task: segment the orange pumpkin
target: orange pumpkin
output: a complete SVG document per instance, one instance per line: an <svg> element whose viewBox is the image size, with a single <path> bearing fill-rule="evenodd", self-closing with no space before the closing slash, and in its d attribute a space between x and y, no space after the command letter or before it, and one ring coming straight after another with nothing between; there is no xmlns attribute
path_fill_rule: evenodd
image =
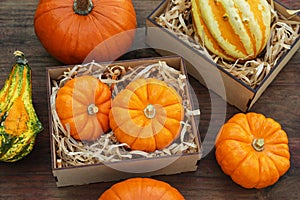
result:
<svg viewBox="0 0 300 200"><path fill-rule="evenodd" d="M224 124L219 133L216 140L216 151L215 153L217 161L225 173L231 176L232 180L238 184L246 188L263 188L273 184L290 168L290 156L288 144L288 138L286 132L281 127L279 123L270 118L266 118L264 115L256 113L248 113L246 114L240 113L233 116L228 122Z"/></svg>
<svg viewBox="0 0 300 200"><path fill-rule="evenodd" d="M100 81L100 80L92 76L82 76L71 79L65 85L58 90L56 98L56 109L59 119L66 129L68 124L70 128L70 134L74 139L78 140L82 140L91 141L97 139L100 135L109 130L109 119L108 117L111 105L111 92L108 86Z"/></svg>
<svg viewBox="0 0 300 200"><path fill-rule="evenodd" d="M262 51L266 45L270 34L271 20L271 15L270 6L266 0L241 0L237 1L227 0L191 0L192 4L192 9L193 21L198 35L201 39L208 50L217 55L225 59L232 61L239 59L248 60L257 57Z"/></svg>
<svg viewBox="0 0 300 200"><path fill-rule="evenodd" d="M112 107L109 115L110 121L110 126L119 142L128 144L131 149L149 152L155 151L157 149L161 149L171 144L178 136L180 132L181 126L180 122L183 118L184 114L181 97L178 94L175 89L169 86L164 82L154 78L147 79L138 79L132 82L123 90L117 94L112 103Z"/></svg>
<svg viewBox="0 0 300 200"><path fill-rule="evenodd" d="M93 50L96 55L91 59L97 59L97 61L109 61L122 55L131 45L134 36L134 32L130 31L125 34L126 31L135 29L137 24L135 11L131 0L40 0L35 13L34 22L35 33L44 47L53 57L66 64L75 64L82 63L85 59ZM121 35L119 33L125 33L112 40L108 40L113 36Z"/></svg>
<svg viewBox="0 0 300 200"><path fill-rule="evenodd" d="M139 200L143 199L148 200L184 200L184 198L178 190L169 184L165 182L149 178L132 178L115 184L110 188L105 191L99 198L98 200Z"/></svg>

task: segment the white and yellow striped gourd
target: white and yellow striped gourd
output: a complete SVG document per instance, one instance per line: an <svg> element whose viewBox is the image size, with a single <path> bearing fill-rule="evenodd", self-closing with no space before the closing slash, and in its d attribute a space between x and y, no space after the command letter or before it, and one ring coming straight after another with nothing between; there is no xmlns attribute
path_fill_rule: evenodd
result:
<svg viewBox="0 0 300 200"><path fill-rule="evenodd" d="M234 61L238 59L247 60L255 58L265 47L270 34L271 16L270 6L266 0L191 0L192 8L193 22L197 33L203 42L206 48L213 53L229 61Z"/></svg>

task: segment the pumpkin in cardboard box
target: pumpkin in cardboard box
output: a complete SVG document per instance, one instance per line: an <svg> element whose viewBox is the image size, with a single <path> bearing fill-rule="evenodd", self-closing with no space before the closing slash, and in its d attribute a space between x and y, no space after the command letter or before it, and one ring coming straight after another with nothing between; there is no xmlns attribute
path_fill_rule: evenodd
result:
<svg viewBox="0 0 300 200"><path fill-rule="evenodd" d="M98 200L139 200L143 199L148 200L184 200L184 198L180 192L175 188L169 184L165 182L157 180L150 178L131 178L115 184L110 188L105 191L99 198Z"/></svg>
<svg viewBox="0 0 300 200"><path fill-rule="evenodd" d="M230 61L234 61L238 59L243 60L247 60L255 58L262 52L266 45L270 34L271 20L271 10L267 0L250 0L252 1L242 0L237 1L229 0L191 0L193 21L197 34L201 39L205 47L214 54Z"/></svg>
<svg viewBox="0 0 300 200"><path fill-rule="evenodd" d="M127 144L133 150L139 150L148 152L152 152L158 149L163 149L172 143L179 135L181 128L181 122L184 116L184 112L181 98L175 89L168 85L163 81L153 78L144 79L143 77L128 84L125 89L118 93L114 99L113 98L112 107L109 115L110 121L110 126L119 142Z"/></svg>
<svg viewBox="0 0 300 200"><path fill-rule="evenodd" d="M76 77L66 82L66 84L59 89L57 93L55 105L56 107L56 111L61 122L65 128L70 130L70 134L74 139L84 141L91 141L95 140L104 133L109 130L109 121L108 115L110 110L111 104L111 92L108 86L95 77L87 75Z"/></svg>
<svg viewBox="0 0 300 200"><path fill-rule="evenodd" d="M290 156L288 144L288 138L286 132L282 129L280 124L271 118L267 118L261 114L251 112L246 114L242 113L238 113L226 122L220 130L215 142L216 150L215 155L218 162L225 174L230 175L233 181L246 188L263 188L276 183L281 176L286 173L290 166Z"/></svg>
<svg viewBox="0 0 300 200"><path fill-rule="evenodd" d="M134 30L137 24L135 11L131 0L40 0L34 18L34 26L35 32L40 41L49 54L65 64L80 64L91 56L93 60L99 61L109 61L114 60L126 52L131 46L134 36Z"/></svg>

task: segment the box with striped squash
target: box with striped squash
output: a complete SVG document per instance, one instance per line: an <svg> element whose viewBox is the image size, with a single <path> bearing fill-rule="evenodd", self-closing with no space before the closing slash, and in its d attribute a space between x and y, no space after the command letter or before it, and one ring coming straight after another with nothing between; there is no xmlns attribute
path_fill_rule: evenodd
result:
<svg viewBox="0 0 300 200"><path fill-rule="evenodd" d="M177 54L184 58L187 68L187 72L208 88L215 92L230 104L245 112L251 108L298 49L300 44L300 34L299 27L300 17L294 12L275 0L237 1L211 0L207 1L199 0L180 0L176 1L164 0L160 4L146 19L147 30L146 31L146 42L158 52L163 55Z"/></svg>

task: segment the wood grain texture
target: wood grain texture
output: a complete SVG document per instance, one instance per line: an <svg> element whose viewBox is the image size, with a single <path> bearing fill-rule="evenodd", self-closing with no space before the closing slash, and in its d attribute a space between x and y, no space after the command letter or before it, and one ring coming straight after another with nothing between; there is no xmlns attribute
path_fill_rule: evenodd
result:
<svg viewBox="0 0 300 200"><path fill-rule="evenodd" d="M33 19L38 0L1 0L0 5L0 87L2 87L14 62L12 54L17 49L23 51L26 55L32 68L33 98L33 103L37 113L45 128L43 132L38 135L34 149L25 159L15 163L0 163L0 199L16 200L21 199L28 199L32 200L39 199L96 199L109 187L116 182L88 184L88 185L57 188L51 171L50 156L47 101L46 94L46 67L62 65L50 56L41 45L34 32ZM299 198L300 184L300 94L300 52L299 49L296 53L255 104L251 111L262 113L277 120L286 131L289 137L291 157L291 169L274 185L264 189L244 189L232 182L221 170L214 157L214 149L209 148L213 143L213 139L207 132L211 115L211 100L223 102L217 95L212 94L196 80L190 77L190 81L196 95L201 111L201 119L199 125L202 140L207 139L207 149L206 156L201 160L197 171L175 175L161 176L155 176L156 179L165 181L180 190L187 200L214 199L294 199ZM137 15L138 27L144 28L146 18L159 4L161 0L133 0ZM133 58L157 56L153 50L147 49L130 54L125 58ZM300 9L299 1L289 0L280 0L286 5L294 9ZM226 120L240 111L227 104ZM217 126L211 130L217 131ZM217 118L215 124L219 123Z"/></svg>

